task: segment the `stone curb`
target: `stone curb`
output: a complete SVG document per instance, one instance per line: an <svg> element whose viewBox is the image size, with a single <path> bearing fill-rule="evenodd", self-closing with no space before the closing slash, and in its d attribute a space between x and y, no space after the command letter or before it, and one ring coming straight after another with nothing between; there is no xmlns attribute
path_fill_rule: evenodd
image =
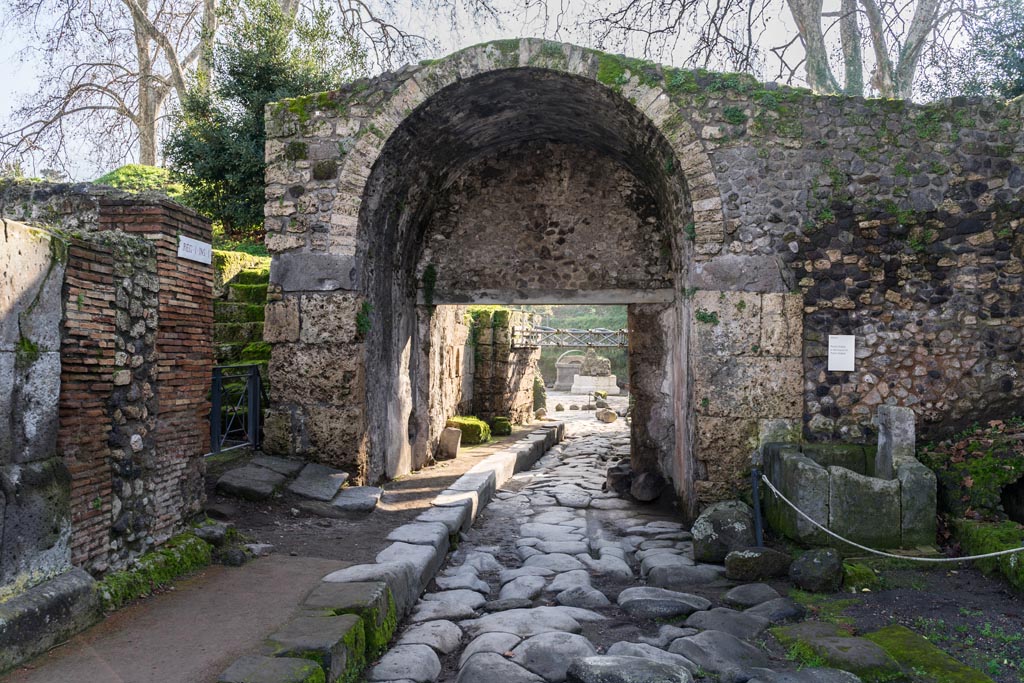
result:
<svg viewBox="0 0 1024 683"><path fill-rule="evenodd" d="M328 574L304 601L299 614L266 640L262 654L276 658L299 657L321 662L329 683L357 681L365 666L383 654L399 622L414 606L420 595L442 566L449 550L462 532L468 530L499 488L516 473L530 468L553 446L565 438L566 424L559 422L536 429L524 438L482 460L434 498L430 507L412 522L393 529L387 539L394 541L377 555L376 562L349 567ZM252 655L237 659L218 679L219 683L241 683L238 672L251 666ZM305 678L266 678L266 683L282 683Z"/></svg>

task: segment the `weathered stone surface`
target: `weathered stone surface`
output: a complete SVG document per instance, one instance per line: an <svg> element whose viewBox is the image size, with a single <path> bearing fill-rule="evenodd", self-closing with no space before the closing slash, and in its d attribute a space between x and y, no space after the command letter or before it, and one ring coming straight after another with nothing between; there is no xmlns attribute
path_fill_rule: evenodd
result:
<svg viewBox="0 0 1024 683"><path fill-rule="evenodd" d="M244 655L233 662L217 679L217 683L316 683L323 680L323 671L317 663L308 659L296 658Z"/></svg>
<svg viewBox="0 0 1024 683"><path fill-rule="evenodd" d="M644 643L633 643L621 641L610 645L605 654L612 656L638 657L676 667L684 668L692 674L696 673L697 666L682 655L670 653L660 648Z"/></svg>
<svg viewBox="0 0 1024 683"><path fill-rule="evenodd" d="M703 564L694 566L662 566L654 567L647 576L648 585L674 590L684 591L694 586L711 583L723 577L723 571L719 566Z"/></svg>
<svg viewBox="0 0 1024 683"><path fill-rule="evenodd" d="M288 492L307 498L323 501L331 501L337 495L339 490L348 478L348 474L339 470L315 463L309 463L302 470L297 478L288 485Z"/></svg>
<svg viewBox="0 0 1024 683"><path fill-rule="evenodd" d="M680 616L687 616L695 612L708 609L711 605L710 601L699 596L653 587L634 587L623 590L617 598L618 604L624 611L633 616L645 619L659 619Z"/></svg>
<svg viewBox="0 0 1024 683"><path fill-rule="evenodd" d="M769 621L765 618L745 612L741 612L726 608L714 608L709 610L694 613L684 623L688 627L727 633L744 640L752 640L768 627Z"/></svg>
<svg viewBox="0 0 1024 683"><path fill-rule="evenodd" d="M650 502L657 499L665 488L666 482L663 476L656 472L643 472L634 476L631 484L629 490L630 495L637 500L643 502Z"/></svg>
<svg viewBox="0 0 1024 683"><path fill-rule="evenodd" d="M446 427L441 432L439 437L438 446L434 456L436 460L447 460L457 458L461 442L462 434L461 430L455 427Z"/></svg>
<svg viewBox="0 0 1024 683"><path fill-rule="evenodd" d="M782 597L775 589L765 583L753 583L738 586L730 590L723 596L723 600L726 604L739 609L745 609Z"/></svg>
<svg viewBox="0 0 1024 683"><path fill-rule="evenodd" d="M669 646L669 652L682 655L706 671L718 674L755 667L768 667L768 659L765 654L753 646L740 640L728 633L712 630L707 630L692 636L676 640Z"/></svg>
<svg viewBox="0 0 1024 683"><path fill-rule="evenodd" d="M286 480L285 476L276 472L260 467L250 465L245 467L229 470L222 475L217 483L217 489L226 495L232 495L250 500L263 500L270 497Z"/></svg>
<svg viewBox="0 0 1024 683"><path fill-rule="evenodd" d="M765 463L766 473L769 479L797 507L818 523L829 526L829 476L828 471L790 446L784 446L776 451L770 451ZM769 495L764 499L767 520L772 527L789 538L806 543L823 543L828 537L777 497Z"/></svg>
<svg viewBox="0 0 1024 683"><path fill-rule="evenodd" d="M754 676L747 683L861 683L861 679L852 673L835 669L821 668L806 669L798 671L773 671L769 669L756 668L750 670Z"/></svg>
<svg viewBox="0 0 1024 683"><path fill-rule="evenodd" d="M914 458L900 458L895 464L897 478L900 484L901 536L901 545L906 548L933 545L936 538L937 483L935 473Z"/></svg>
<svg viewBox="0 0 1024 683"><path fill-rule="evenodd" d="M226 539L228 529L227 525L220 523L212 523L197 527L192 532L198 537L214 546L219 547L223 545Z"/></svg>
<svg viewBox="0 0 1024 683"><path fill-rule="evenodd" d="M562 572L553 578L545 589L550 592L561 592L574 587L591 587L590 574L585 570L580 569Z"/></svg>
<svg viewBox="0 0 1024 683"><path fill-rule="evenodd" d="M567 589L560 592L556 595L555 600L558 604L568 606L586 608L598 608L610 605L609 599L600 591L590 587L579 585Z"/></svg>
<svg viewBox="0 0 1024 683"><path fill-rule="evenodd" d="M251 464L257 466L272 470L287 477L295 476L307 464L300 460L264 455L258 455L252 459Z"/></svg>
<svg viewBox="0 0 1024 683"><path fill-rule="evenodd" d="M916 451L915 415L913 410L906 407L883 404L878 406L875 419L878 429L878 445L872 474L876 477L887 480L895 478L895 464L898 459L914 458Z"/></svg>
<svg viewBox="0 0 1024 683"><path fill-rule="evenodd" d="M794 561L790 568L790 578L801 589L814 592L836 592L842 584L843 572L841 557L837 551L830 549L817 549L808 551Z"/></svg>
<svg viewBox="0 0 1024 683"><path fill-rule="evenodd" d="M803 643L824 659L829 666L856 674L871 680L883 680L887 677L893 677L901 671L896 661L878 645L866 638L852 637L834 625L818 622L806 622L777 628L771 630L785 646L795 642Z"/></svg>
<svg viewBox="0 0 1024 683"><path fill-rule="evenodd" d="M581 630L579 622L567 614L549 611L551 608L535 608L533 609L511 610L490 614L475 620L465 621L460 624L471 637L493 632L510 633L524 638L552 631L561 631L578 634Z"/></svg>
<svg viewBox="0 0 1024 683"><path fill-rule="evenodd" d="M353 629L363 629L358 616L349 614L340 616L295 617L270 636L267 642L267 654L286 657L312 659L320 662L329 680L337 679L345 670L350 658L364 656L362 652L351 652L345 640Z"/></svg>
<svg viewBox="0 0 1024 683"><path fill-rule="evenodd" d="M539 576L521 576L503 585L500 591L499 599L524 599L531 600L539 596L547 582L546 578Z"/></svg>
<svg viewBox="0 0 1024 683"><path fill-rule="evenodd" d="M864 476L842 467L829 467L829 528L841 536L870 547L889 549L900 547L901 538L900 481Z"/></svg>
<svg viewBox="0 0 1024 683"><path fill-rule="evenodd" d="M440 654L450 654L456 650L460 644L462 633L461 629L453 622L445 620L436 620L412 626L405 630L397 641L395 645L418 644L427 645Z"/></svg>
<svg viewBox="0 0 1024 683"><path fill-rule="evenodd" d="M418 576L418 584L421 586L435 575L444 559L444 553L439 549L429 545L420 545L401 542L394 542L376 555L376 562L383 564L395 562L403 562L414 566Z"/></svg>
<svg viewBox="0 0 1024 683"><path fill-rule="evenodd" d="M618 416L614 410L610 410L605 408L606 409L598 409L595 413L595 417L600 421L606 423L611 423L615 421Z"/></svg>
<svg viewBox="0 0 1024 683"><path fill-rule="evenodd" d="M575 658L592 656L598 653L588 640L580 635L558 632L551 632L537 635L526 639L512 650L512 661L540 676L545 680L554 683L564 681L570 664Z"/></svg>
<svg viewBox="0 0 1024 683"><path fill-rule="evenodd" d="M777 624L801 619L806 615L806 610L799 604L788 598L777 598L746 609L747 613L766 618L773 624Z"/></svg>
<svg viewBox="0 0 1024 683"><path fill-rule="evenodd" d="M768 578L775 578L787 575L792 559L790 555L770 548L758 548L753 547L731 551L725 558L726 578L737 581L757 581Z"/></svg>
<svg viewBox="0 0 1024 683"><path fill-rule="evenodd" d="M305 291L355 290L358 286L358 274L354 257L345 255L315 254L292 252L276 253L272 263L270 277L271 283L280 286L284 292Z"/></svg>
<svg viewBox="0 0 1024 683"><path fill-rule="evenodd" d="M444 524L448 529L450 534L455 534L467 530L472 522L466 509L461 507L432 507L419 514L416 519L422 522L439 522Z"/></svg>
<svg viewBox="0 0 1024 683"><path fill-rule="evenodd" d="M425 645L415 644L399 645L390 649L382 658L369 672L367 676L367 681L389 681L406 680L418 683L431 683L437 680L441 672L441 665L437 655L432 648Z"/></svg>
<svg viewBox="0 0 1024 683"><path fill-rule="evenodd" d="M466 659L462 665L455 683L494 683L498 681L510 683L545 683L544 679L530 672L495 652L480 652Z"/></svg>
<svg viewBox="0 0 1024 683"><path fill-rule="evenodd" d="M580 561L569 555L562 553L553 553L551 554L539 555L529 558L524 562L524 566L545 568L560 572L564 572L577 569L583 569L584 565Z"/></svg>
<svg viewBox="0 0 1024 683"><path fill-rule="evenodd" d="M688 670L684 668L637 657L617 656L598 656L573 660L568 670L566 680L570 683L692 683L693 679Z"/></svg>
<svg viewBox="0 0 1024 683"><path fill-rule="evenodd" d="M505 598L486 602L482 607L483 612L497 612L515 609L525 609L533 607L533 600L525 598Z"/></svg>
<svg viewBox="0 0 1024 683"><path fill-rule="evenodd" d="M441 552L447 552L449 533L447 527L439 522L414 522L394 528L387 536L387 540L423 545L429 545L437 549Z"/></svg>
<svg viewBox="0 0 1024 683"><path fill-rule="evenodd" d="M693 536L693 559L699 562L723 562L729 552L754 545L753 511L744 503L737 501L732 502L715 504L706 509L695 521L691 529Z"/></svg>
<svg viewBox="0 0 1024 683"><path fill-rule="evenodd" d="M420 576L417 572L416 566L409 562L394 562L357 565L332 572L324 577L322 581L336 583L378 581L386 583L391 591L399 614L405 614L415 601L420 591Z"/></svg>
<svg viewBox="0 0 1024 683"><path fill-rule="evenodd" d="M348 487L341 489L331 502L331 506L342 512L364 513L373 511L376 507L382 494L382 488L368 486L361 486L357 487Z"/></svg>

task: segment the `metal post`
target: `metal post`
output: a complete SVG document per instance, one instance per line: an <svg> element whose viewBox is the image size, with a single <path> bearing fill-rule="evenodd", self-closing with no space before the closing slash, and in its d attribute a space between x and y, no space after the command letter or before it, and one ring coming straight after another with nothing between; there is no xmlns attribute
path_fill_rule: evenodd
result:
<svg viewBox="0 0 1024 683"><path fill-rule="evenodd" d="M220 452L221 445L222 397L222 372L220 367L214 367L213 374L211 405L211 453L216 454Z"/></svg>
<svg viewBox="0 0 1024 683"><path fill-rule="evenodd" d="M755 534L755 538L757 547L764 547L763 534L763 528L759 490L761 474L757 468L753 468L752 473L752 491Z"/></svg>
<svg viewBox="0 0 1024 683"><path fill-rule="evenodd" d="M248 434L248 439L250 444L254 449L259 447L260 390L259 385L260 379L258 365L250 365L247 381L247 397L248 401L247 406L248 412L247 416Z"/></svg>

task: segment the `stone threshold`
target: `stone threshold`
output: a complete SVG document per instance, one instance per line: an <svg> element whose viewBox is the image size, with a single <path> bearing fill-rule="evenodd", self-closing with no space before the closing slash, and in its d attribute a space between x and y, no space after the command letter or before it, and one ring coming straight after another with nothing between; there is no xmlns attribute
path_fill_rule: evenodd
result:
<svg viewBox="0 0 1024 683"><path fill-rule="evenodd" d="M566 423L560 422L544 426L480 461L431 501L431 506L410 523L394 528L386 538L392 543L377 554L374 563L351 566L328 574L303 602L297 615L266 640L258 654L242 656L218 677L218 683L272 683L353 682L361 680L363 669L384 653L401 619L408 613L444 563L449 550L457 546L460 533L468 531L499 488L516 473L530 468L551 448L565 438ZM309 667L310 660L320 663L320 667Z"/></svg>

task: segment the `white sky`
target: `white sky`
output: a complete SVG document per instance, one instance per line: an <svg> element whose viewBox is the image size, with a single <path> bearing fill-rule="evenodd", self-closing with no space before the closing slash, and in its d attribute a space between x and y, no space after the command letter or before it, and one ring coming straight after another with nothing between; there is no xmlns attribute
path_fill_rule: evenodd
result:
<svg viewBox="0 0 1024 683"><path fill-rule="evenodd" d="M495 39L528 36L540 36L563 41L585 44L589 42L586 37L574 33L572 27L578 12L589 3L610 4L617 0L548 0L549 11L547 17L539 11L522 18L513 18L510 10L501 27L493 25L463 27L458 33L452 30L446 20L430 21L428 25L417 27L417 18L410 14L408 25L423 34L436 38L440 44L438 54L423 56L435 57L455 51L466 46ZM32 37L8 30L0 38L0 72L3 76L0 92L0 130L10 125L10 114L21 99L30 95L39 88L38 74L32 63L23 62L18 54ZM98 165L87 157L84 149L72 150L70 171L73 180L87 180L95 178L110 169ZM792 36L791 19L782 1L777 3L778 16L768 18L765 42L774 45L784 41L781 36ZM682 64L685 56L685 44L687 40L683 37L683 45L672 54L665 55L659 60L667 64ZM638 55L642 52L640 46L627 46L613 46L612 51ZM514 0L498 0L505 7L512 8L518 5ZM30 162L26 171L38 173L40 167L32 168ZM763 72L760 77L770 80L774 74ZM838 4L838 0L826 0L826 5ZM423 17L419 17L419 23L427 23Z"/></svg>

